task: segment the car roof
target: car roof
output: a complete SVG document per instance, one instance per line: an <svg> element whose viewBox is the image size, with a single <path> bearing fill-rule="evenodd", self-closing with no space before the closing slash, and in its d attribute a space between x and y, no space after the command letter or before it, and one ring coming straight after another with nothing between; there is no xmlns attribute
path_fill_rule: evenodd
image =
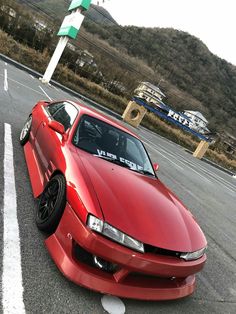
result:
<svg viewBox="0 0 236 314"><path fill-rule="evenodd" d="M100 112L85 105L78 101L64 100L65 101L70 103L74 105L79 109L81 114L86 114L101 120L123 131L139 139L139 137L134 133L130 130L117 121Z"/></svg>

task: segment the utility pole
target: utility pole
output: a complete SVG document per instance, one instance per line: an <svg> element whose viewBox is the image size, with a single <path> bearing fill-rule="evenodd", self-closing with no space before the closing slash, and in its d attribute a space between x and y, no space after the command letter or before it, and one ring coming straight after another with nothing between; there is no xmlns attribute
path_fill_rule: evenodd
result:
<svg viewBox="0 0 236 314"><path fill-rule="evenodd" d="M57 46L49 63L47 68L41 81L46 84L49 83L58 63L65 48L70 38L74 39L76 38L84 18L85 17L81 13L89 9L92 0L72 0L72 1L68 10L71 13L65 17L57 35L60 36Z"/></svg>

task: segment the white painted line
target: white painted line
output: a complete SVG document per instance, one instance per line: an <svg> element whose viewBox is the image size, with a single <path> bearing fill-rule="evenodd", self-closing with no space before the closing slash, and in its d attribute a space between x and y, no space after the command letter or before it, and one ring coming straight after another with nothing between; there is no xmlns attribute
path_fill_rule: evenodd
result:
<svg viewBox="0 0 236 314"><path fill-rule="evenodd" d="M30 74L30 76L33 80L34 79L36 78L34 76Z"/></svg>
<svg viewBox="0 0 236 314"><path fill-rule="evenodd" d="M39 87L49 100L52 101L52 97L51 99L50 97L44 90L40 85Z"/></svg>
<svg viewBox="0 0 236 314"><path fill-rule="evenodd" d="M59 92L59 91L53 84L54 89L57 89L55 90Z"/></svg>
<svg viewBox="0 0 236 314"><path fill-rule="evenodd" d="M17 217L17 204L16 197L15 180L13 158L13 149L11 131L11 127L8 123L3 126L5 131L4 142L4 195L3 222L4 226L3 231L3 259L2 282L2 305L4 314L25 314L25 308L23 300L23 293L20 246L19 229Z"/></svg>
<svg viewBox="0 0 236 314"><path fill-rule="evenodd" d="M224 179L223 178L212 171L209 170L202 165L198 163L191 161L185 158L181 155L177 153L175 153L178 158L177 158L170 153L163 149L159 148L159 149L163 151L174 159L175 159L185 166L185 168L187 164L188 166L192 171L196 173L210 183L213 183L212 179L213 179L218 183L224 186L224 188L228 189L231 193L236 191L235 186L233 185L229 182ZM205 176L208 175L208 177L212 180L210 180ZM203 173L201 175L200 173L200 169ZM195 167L195 171L194 169Z"/></svg>
<svg viewBox="0 0 236 314"><path fill-rule="evenodd" d="M225 187L232 192L236 193L236 187L232 184L216 174L212 172L211 174L209 171L202 168L201 170L207 174L210 178L215 180L216 182L220 184L224 187Z"/></svg>
<svg viewBox="0 0 236 314"><path fill-rule="evenodd" d="M222 184L225 187L232 192L236 192L236 188L234 185L227 181L223 178L212 171L209 170L198 163L194 163L189 161L185 159L184 158L184 162L189 165L194 172L194 169L192 168L195 168L199 174L199 171L200 169L203 173L205 178L206 174L212 180L213 179L218 183ZM178 156L181 158L181 155ZM211 182L213 181L209 181Z"/></svg>
<svg viewBox="0 0 236 314"><path fill-rule="evenodd" d="M147 139L145 140L147 140L152 144L148 146L150 146L165 158L175 165L176 166L183 170L187 169L186 168L186 166L188 166L189 169L194 172L199 176L205 181L209 183L211 183L211 181L204 175L199 173L199 171L197 171L190 166L186 164L188 164L189 163L185 160L183 161L178 158L177 158L171 153L164 149L159 147L157 149L153 148L158 146L152 143ZM175 162L164 155L168 155L173 159L177 161ZM180 167L176 162L178 162L184 166L184 168ZM163 154L159 151L161 151L165 154Z"/></svg>
<svg viewBox="0 0 236 314"><path fill-rule="evenodd" d="M6 61L5 64L6 67L8 65Z"/></svg>
<svg viewBox="0 0 236 314"><path fill-rule="evenodd" d="M166 159L173 164L175 164L173 165L183 171L185 169L179 165L175 162L169 158L164 154L157 150L156 150L158 153Z"/></svg>
<svg viewBox="0 0 236 314"><path fill-rule="evenodd" d="M29 86L23 84L13 79L9 78L8 80L17 84L24 87L25 88L30 90L40 95L42 95L42 93L37 90L34 89L29 87ZM0 74L1 77L4 77L2 76L4 75Z"/></svg>
<svg viewBox="0 0 236 314"><path fill-rule="evenodd" d="M227 181L215 173L212 172L207 169L198 163L195 163L185 158L181 155L177 153L176 154L177 157L173 156L173 154L164 149L159 147L152 142L144 136L141 136L146 140L152 144L148 146L150 146L155 150L154 146L158 149L156 151L171 162L175 164L176 166L176 163L175 163L169 159L164 155L163 155L159 152L161 151L165 154L169 155L171 158L176 160L186 168L187 165L188 167L205 181L209 183L213 184L213 180L217 182L217 183L221 185L231 193L235 193L236 190L234 185L231 183ZM201 175L200 171L201 169L202 173Z"/></svg>
<svg viewBox="0 0 236 314"><path fill-rule="evenodd" d="M7 69L4 69L4 90L7 91L8 91L8 84L7 73Z"/></svg>
<svg viewBox="0 0 236 314"><path fill-rule="evenodd" d="M152 143L150 144L143 140L141 141L150 147L163 157L173 164L174 166L178 168L182 171L184 170L182 167L177 164L172 160L166 156L158 150L155 148L154 148Z"/></svg>
<svg viewBox="0 0 236 314"><path fill-rule="evenodd" d="M112 314L125 314L125 306L123 302L117 297L109 295L103 295L101 299L101 302L103 307L106 311L107 313Z"/></svg>

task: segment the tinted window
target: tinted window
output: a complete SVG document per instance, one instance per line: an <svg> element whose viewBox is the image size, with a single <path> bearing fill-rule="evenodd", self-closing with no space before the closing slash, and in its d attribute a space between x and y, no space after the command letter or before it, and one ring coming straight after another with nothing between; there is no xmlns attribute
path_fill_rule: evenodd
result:
<svg viewBox="0 0 236 314"><path fill-rule="evenodd" d="M66 103L56 103L58 104L53 104L49 106L48 107L49 111L51 114L54 120L58 121L59 122L64 126L65 130L66 130L72 126L74 122L77 115L78 111L72 104Z"/></svg>
<svg viewBox="0 0 236 314"><path fill-rule="evenodd" d="M62 103L52 103L54 104L50 104L46 107L48 112L51 114L49 115L52 115L61 108L62 108L64 104Z"/></svg>
<svg viewBox="0 0 236 314"><path fill-rule="evenodd" d="M118 161L122 166L122 162L126 166L128 165L131 170L147 172L150 174L154 175L153 169L148 156L140 140L129 134L109 124L90 116L84 115L80 121L74 136L73 143L78 147L98 157L106 159L113 162Z"/></svg>

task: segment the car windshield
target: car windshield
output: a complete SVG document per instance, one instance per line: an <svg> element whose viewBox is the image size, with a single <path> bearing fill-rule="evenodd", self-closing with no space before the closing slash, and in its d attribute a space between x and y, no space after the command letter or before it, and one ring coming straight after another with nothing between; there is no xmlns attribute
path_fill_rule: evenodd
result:
<svg viewBox="0 0 236 314"><path fill-rule="evenodd" d="M72 142L79 148L88 152L99 158L103 158L109 162L112 162L131 170L147 175L155 176L149 157L143 145L140 140L122 130L91 116L83 115L79 123Z"/></svg>

